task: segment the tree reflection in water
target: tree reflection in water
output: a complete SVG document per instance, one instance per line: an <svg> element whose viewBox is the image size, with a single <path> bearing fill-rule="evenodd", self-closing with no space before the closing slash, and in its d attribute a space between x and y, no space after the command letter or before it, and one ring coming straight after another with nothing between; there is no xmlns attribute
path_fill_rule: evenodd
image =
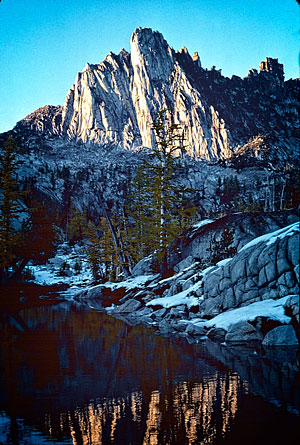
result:
<svg viewBox="0 0 300 445"><path fill-rule="evenodd" d="M200 383L189 384L186 382L176 383L171 394L163 394L157 390L153 390L150 395L150 400L145 400L142 392L134 392L123 397L92 401L83 408L77 408L72 415L60 417L60 424L61 432L69 428L74 444L82 444L135 443L156 445L174 443L196 444L200 440L208 444L213 443L216 438L225 434L236 413L238 405L238 394L241 383L238 377L233 375L219 379L216 374L216 379L206 380ZM221 408L218 415L215 411L215 404L220 397ZM47 433L50 437L53 423L48 416L49 429Z"/></svg>
<svg viewBox="0 0 300 445"><path fill-rule="evenodd" d="M36 443L111 444L143 444L148 445L179 444L254 443L266 443L272 433L280 441L272 443L296 443L297 419L296 380L298 374L296 354L280 363L273 358L256 356L250 351L242 352L235 356L233 352L219 345L188 344L186 340L160 337L152 334L150 330L142 327L132 327L98 312L88 311L81 307L62 304L56 307L41 307L22 311L17 314L2 314L2 334L0 344L1 352L0 443Z"/></svg>

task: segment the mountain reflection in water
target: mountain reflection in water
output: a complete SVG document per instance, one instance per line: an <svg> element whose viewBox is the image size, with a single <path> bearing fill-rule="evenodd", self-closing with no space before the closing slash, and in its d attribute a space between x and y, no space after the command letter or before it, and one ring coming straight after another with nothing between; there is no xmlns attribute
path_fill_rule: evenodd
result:
<svg viewBox="0 0 300 445"><path fill-rule="evenodd" d="M262 357L244 348L227 348L216 343L190 344L184 339L161 338L142 326L131 327L104 314L64 303L54 307L48 306L24 310L14 314L1 313L0 426L0 444L41 444L46 443L97 444L158 444L219 444L272 443L289 444L298 443L299 401L298 397L299 365L295 348L271 350Z"/></svg>

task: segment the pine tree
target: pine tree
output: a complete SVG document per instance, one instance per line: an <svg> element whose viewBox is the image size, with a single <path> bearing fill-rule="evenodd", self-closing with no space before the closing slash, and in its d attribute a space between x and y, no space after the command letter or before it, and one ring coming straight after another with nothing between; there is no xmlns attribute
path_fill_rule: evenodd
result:
<svg viewBox="0 0 300 445"><path fill-rule="evenodd" d="M121 228L120 223L122 220L122 216L117 215L117 218L111 211L106 204L103 203L102 210L104 217L106 221L107 228L109 229L111 238L115 253L118 259L119 266L122 271L123 278L129 277L130 273L130 262L128 258L128 253L125 247L125 244L123 240L123 232Z"/></svg>
<svg viewBox="0 0 300 445"><path fill-rule="evenodd" d="M211 239L209 248L207 249L210 253L210 260L213 265L224 259L229 258L235 255L237 250L235 246L233 246L234 240L234 230L227 227L225 227L222 233L219 241L213 240Z"/></svg>
<svg viewBox="0 0 300 445"><path fill-rule="evenodd" d="M195 212L195 207L187 198L193 191L179 184L178 176L183 172L180 163L180 158L174 155L184 152L182 133L178 124L173 123L170 110L161 110L153 124L152 128L156 141L156 146L150 150L148 157L139 166L135 177L132 183L132 189L130 203L128 212L134 221L133 227L131 224L132 246L133 254L137 260L156 250L158 258L165 262L166 248L170 241L181 231L192 224L192 216Z"/></svg>
<svg viewBox="0 0 300 445"><path fill-rule="evenodd" d="M102 251L103 249L100 242L99 236L98 236L96 227L95 227L90 220L85 232L85 236L89 239L87 247L88 256L88 260L91 267L93 278L95 282L99 282L102 278L101 264L102 256Z"/></svg>
<svg viewBox="0 0 300 445"><path fill-rule="evenodd" d="M21 231L22 241L15 250L16 260L15 270L11 278L15 280L20 278L23 271L29 261L33 261L36 264L45 264L50 257L54 255L57 234L54 222L55 219L48 207L44 204L38 203L27 196L25 200L27 206L27 210L30 215L29 219L23 220Z"/></svg>
<svg viewBox="0 0 300 445"><path fill-rule="evenodd" d="M78 241L82 241L84 234L85 229L87 225L87 212L85 208L82 213L81 211L74 207L73 203L71 201L71 206L68 218L68 227L67 225L68 233L68 239L72 242Z"/></svg>
<svg viewBox="0 0 300 445"><path fill-rule="evenodd" d="M119 257L116 251L116 248L113 241L111 231L107 224L107 221L103 216L100 220L101 235L100 244L101 248L100 255L100 260L102 264L103 270L103 278L114 282L118 275L119 270L121 269L121 265ZM116 222L111 221L115 226Z"/></svg>
<svg viewBox="0 0 300 445"><path fill-rule="evenodd" d="M22 210L18 202L18 200L22 194L19 190L16 179L16 171L19 163L16 159L16 146L11 136L4 145L3 152L0 157L0 183L2 190L2 194L0 206L0 281L3 283L7 283L9 268L13 266L16 255L15 254L15 250L21 241L21 236L15 227L18 218Z"/></svg>
<svg viewBox="0 0 300 445"><path fill-rule="evenodd" d="M138 165L136 174L131 183L131 192L128 196L128 201L125 207L127 215L126 221L128 236L129 254L133 259L134 262L138 262L142 258L148 255L158 248L159 232L159 212L155 203L154 199L156 184L156 177L149 170L149 163L143 162Z"/></svg>
<svg viewBox="0 0 300 445"><path fill-rule="evenodd" d="M170 110L163 109L159 111L156 121L153 122L152 129L154 132L156 140L156 146L152 150L152 156L156 162L152 167L156 179L155 198L160 210L160 221L159 225L160 231L159 235L160 239L159 245L161 250L164 250L170 239L169 235L172 230L170 226L170 211L174 198L171 191L174 190L175 168L175 151L180 152L184 148L182 144L182 135L179 131L179 125L172 122L172 118Z"/></svg>

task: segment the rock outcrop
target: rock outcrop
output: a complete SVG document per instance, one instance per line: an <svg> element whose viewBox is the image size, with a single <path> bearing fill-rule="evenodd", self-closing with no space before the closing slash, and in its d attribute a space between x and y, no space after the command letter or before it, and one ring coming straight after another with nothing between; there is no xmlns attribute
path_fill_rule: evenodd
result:
<svg viewBox="0 0 300 445"><path fill-rule="evenodd" d="M225 342L234 344L238 345L248 343L246 344L256 343L262 341L263 337L262 333L257 330L253 325L246 321L241 321L230 326L225 336Z"/></svg>
<svg viewBox="0 0 300 445"><path fill-rule="evenodd" d="M297 274L297 267L299 263L299 224L297 223L272 233L270 236L264 235L245 245L234 257L218 267L212 269L203 277L203 300L200 304L200 311L202 310L204 315L216 315L226 310L248 305L255 302L271 298L280 298L289 295L299 295L299 274Z"/></svg>
<svg viewBox="0 0 300 445"><path fill-rule="evenodd" d="M155 143L151 126L160 108L169 108L172 112L175 122L181 126L188 154L199 159L215 160L229 158L251 140L263 136L267 142L267 157L287 159L297 157L296 151L299 144L298 123L298 97L299 83L295 80L284 81L283 67L276 59L268 58L259 64L259 70L250 70L248 76L243 79L233 75L231 79L222 76L221 71L213 67L209 70L202 68L198 52L191 56L185 46L178 52L171 48L160 33L147 28L136 28L131 39L131 53L122 49L118 55L110 52L100 64L87 64L82 72L78 73L74 84L68 92L63 107L44 107L31 114L17 125L45 134L59 135L62 139L108 147L117 146L130 149L142 146L151 148ZM254 157L266 156L265 144L255 144Z"/></svg>
<svg viewBox="0 0 300 445"><path fill-rule="evenodd" d="M175 240L170 246L168 253L168 266L178 272L196 261L200 261L203 266L211 264L212 258L217 248L221 249L221 244L224 243L223 248L223 253L219 252L220 260L229 256L225 251L238 251L244 247L249 241L266 233L275 231L299 220L298 211L271 212L238 213L214 220L205 220L183 233L181 237ZM223 233L226 228L230 236L226 238ZM136 269L139 270L139 264Z"/></svg>
<svg viewBox="0 0 300 445"><path fill-rule="evenodd" d="M268 346L287 346L294 345L298 344L298 343L295 331L292 325L285 325L283 326L279 326L275 328L267 333L263 340L263 345Z"/></svg>
<svg viewBox="0 0 300 445"><path fill-rule="evenodd" d="M21 122L23 126L31 129L46 135L58 134L61 122L62 107L58 105L56 106L51 106L47 105L38 109L24 118Z"/></svg>
<svg viewBox="0 0 300 445"><path fill-rule="evenodd" d="M235 345L247 344L254 345L262 343L266 346L275 345L298 345L299 326L299 223L295 214L285 212L277 216L277 230L257 237L249 230L247 243L242 236L239 240L240 246L236 254L231 258L226 258L213 265L203 268L203 264L190 255L179 262L176 273L166 278L152 272L153 262L144 260L137 268L145 275L133 277L129 281L109 286L107 291L106 284L93 288L93 298L98 298L98 302L112 315L122 319L131 324L142 323L157 327L159 333L164 335L175 334L195 339L208 338L214 341ZM219 229L222 222L225 232L224 219L199 228L198 238L205 238L211 229L210 225L214 223L214 230ZM82 301L90 302L89 293L81 291L76 298ZM278 229L283 224L282 217L284 215L294 222L288 226ZM123 289L120 299L112 299L112 295ZM239 221L240 215L232 215L230 223ZM113 304L107 304L107 297L110 293ZM271 226L276 224L276 215L273 215ZM249 216L245 224L249 229L251 225ZM236 237L235 243L240 232L236 231ZM267 222L270 215L265 218Z"/></svg>

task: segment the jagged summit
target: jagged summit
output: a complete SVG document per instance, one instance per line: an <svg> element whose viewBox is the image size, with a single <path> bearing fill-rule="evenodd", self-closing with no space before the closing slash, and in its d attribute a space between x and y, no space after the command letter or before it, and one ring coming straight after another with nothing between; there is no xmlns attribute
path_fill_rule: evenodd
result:
<svg viewBox="0 0 300 445"><path fill-rule="evenodd" d="M149 28L138 27L132 34L130 54L123 48L118 55L110 52L100 64L87 64L81 73L78 73L74 84L67 93L63 108L43 107L24 119L23 123L40 132L47 132L74 141L102 146L117 146L129 149L140 146L149 147L155 144L151 127L159 109L166 107L171 108L175 120L182 128L189 154L193 157L210 160L230 157L240 147L259 135L266 135L270 148L270 153L285 159L297 156L296 151L299 144L297 82L293 80L284 83L283 65L277 60L267 57L259 66L259 70L251 69L245 79L233 75L231 79L225 77L214 66L209 70L202 68L198 52L191 56L186 47L177 52L169 46L162 34Z"/></svg>
<svg viewBox="0 0 300 445"><path fill-rule="evenodd" d="M59 105L54 106L52 105L47 105L42 107L41 107L36 110L25 117L21 122L26 126L30 127L30 129L45 133L51 134L54 133L59 134L59 128L61 120L61 115L62 107Z"/></svg>

